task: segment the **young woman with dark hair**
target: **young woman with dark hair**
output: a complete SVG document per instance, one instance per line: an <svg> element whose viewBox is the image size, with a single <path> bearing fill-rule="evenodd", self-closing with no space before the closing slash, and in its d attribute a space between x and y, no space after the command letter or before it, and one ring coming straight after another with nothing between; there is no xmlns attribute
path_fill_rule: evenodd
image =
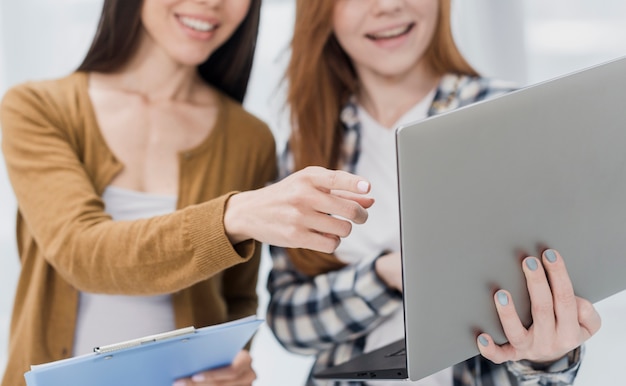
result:
<svg viewBox="0 0 626 386"><path fill-rule="evenodd" d="M103 10L94 39L83 61L77 70L85 72L101 72L106 73L113 72L121 68L129 60L138 44L141 36L139 31L142 27L141 18L141 0L110 0L105 2ZM200 76L208 83L214 86L232 98L241 103L245 94L250 73L255 49L260 17L261 0L250 0L250 8L246 16L230 38L219 47L202 63L198 65Z"/></svg>
<svg viewBox="0 0 626 386"><path fill-rule="evenodd" d="M369 182L348 173L311 167L270 187L276 173L275 143L268 126L241 108L250 72L259 22L260 0L105 0L99 25L91 48L77 71L59 79L26 83L13 88L5 94L0 110L3 154L18 204L17 239L21 268L11 324L9 358L2 386L24 386L23 374L30 366L83 354L98 346L191 325L200 327L224 322L257 313L256 284L261 242L332 252L351 229L351 223L364 223L371 198L359 198L369 190ZM249 354L243 349L230 367L202 373L176 383L250 385L255 377Z"/></svg>
<svg viewBox="0 0 626 386"><path fill-rule="evenodd" d="M295 26L286 78L288 85L287 100L293 129L284 158L285 170L296 171L313 164L345 170L367 177L372 184L371 194L377 201L370 209L367 223L356 228L332 254L303 249L271 248L274 266L267 281L271 297L267 315L268 323L279 341L290 351L317 357L312 371L329 367L402 338L404 333L403 323L398 201L394 127L441 113L509 91L511 86L480 76L465 60L454 43L450 26L450 0L297 0ZM522 325L507 291L501 288L494 297L494 305L510 343L498 347L487 333L478 334L476 343L481 354L416 383L421 386L536 385L564 385L573 383L581 358L581 344L600 328L600 318L590 302L575 296L562 258L555 250L546 250L539 257L527 256L522 265L533 306L533 325L528 329ZM309 385L362 385L370 382L328 382L309 379ZM378 380L371 385L405 385L409 383Z"/></svg>

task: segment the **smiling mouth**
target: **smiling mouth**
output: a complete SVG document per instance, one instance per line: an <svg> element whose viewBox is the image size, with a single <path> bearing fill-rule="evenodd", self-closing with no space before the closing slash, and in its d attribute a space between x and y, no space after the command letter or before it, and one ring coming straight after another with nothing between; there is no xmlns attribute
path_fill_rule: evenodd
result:
<svg viewBox="0 0 626 386"><path fill-rule="evenodd" d="M218 25L210 23L206 21L185 16L178 16L178 19L184 26L199 32L209 32L214 31Z"/></svg>
<svg viewBox="0 0 626 386"><path fill-rule="evenodd" d="M408 34L414 27L416 23L411 23L406 25L373 34L366 34L366 37L373 40L378 40L391 39L399 37Z"/></svg>

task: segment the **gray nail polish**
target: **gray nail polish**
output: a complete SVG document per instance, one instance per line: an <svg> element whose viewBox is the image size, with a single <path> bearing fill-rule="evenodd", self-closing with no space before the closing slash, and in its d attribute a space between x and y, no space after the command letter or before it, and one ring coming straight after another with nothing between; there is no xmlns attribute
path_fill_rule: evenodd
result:
<svg viewBox="0 0 626 386"><path fill-rule="evenodd" d="M478 337L478 340L481 345L485 347L487 347L489 343L487 339L483 336L482 335Z"/></svg>
<svg viewBox="0 0 626 386"><path fill-rule="evenodd" d="M508 297L506 293L502 291L498 291L497 295L497 299L499 303L503 306L509 305L508 304L509 302Z"/></svg>
<svg viewBox="0 0 626 386"><path fill-rule="evenodd" d="M557 258L557 257L554 251L550 249L549 249L545 251L544 254L547 260L552 263L556 262Z"/></svg>
<svg viewBox="0 0 626 386"><path fill-rule="evenodd" d="M531 257L526 259L526 264L528 268L532 271L533 271L537 270L538 266L536 259L535 259Z"/></svg>

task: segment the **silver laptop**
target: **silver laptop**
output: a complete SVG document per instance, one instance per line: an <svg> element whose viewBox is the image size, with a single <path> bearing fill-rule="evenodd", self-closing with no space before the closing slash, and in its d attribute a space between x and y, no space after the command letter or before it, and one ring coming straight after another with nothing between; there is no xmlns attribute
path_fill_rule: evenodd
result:
<svg viewBox="0 0 626 386"><path fill-rule="evenodd" d="M398 168L405 309L405 339L316 374L317 378L344 379L420 379L479 354L475 341L479 332L488 332L498 344L506 342L493 302L494 291L502 287L510 292L526 326L531 324L529 301L520 258L526 253L537 256L540 248L550 247L558 250L564 258L577 295L596 302L626 289L626 58L622 58L398 128L397 133Z"/></svg>

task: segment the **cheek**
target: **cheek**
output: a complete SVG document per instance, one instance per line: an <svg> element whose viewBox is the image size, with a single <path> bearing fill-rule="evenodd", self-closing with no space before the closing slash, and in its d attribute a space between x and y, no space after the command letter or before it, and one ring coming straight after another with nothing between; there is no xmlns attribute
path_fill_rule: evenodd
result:
<svg viewBox="0 0 626 386"><path fill-rule="evenodd" d="M331 16L332 18L332 29L338 41L342 42L347 40L354 30L356 30L357 21L360 17L357 10L350 6L349 1L343 0L336 0L336 2Z"/></svg>
<svg viewBox="0 0 626 386"><path fill-rule="evenodd" d="M242 23L249 11L251 6L251 0L226 0L226 4L229 8L228 9L229 19L237 26Z"/></svg>
<svg viewBox="0 0 626 386"><path fill-rule="evenodd" d="M428 20L428 31L429 35L433 36L439 21L439 16L440 10L438 1L433 1L429 7L425 11L425 19Z"/></svg>
<svg viewBox="0 0 626 386"><path fill-rule="evenodd" d="M165 8L161 6L162 0L146 0L141 10L141 22L147 32L155 39L160 40L159 37L160 31L164 30L168 22L168 14Z"/></svg>

